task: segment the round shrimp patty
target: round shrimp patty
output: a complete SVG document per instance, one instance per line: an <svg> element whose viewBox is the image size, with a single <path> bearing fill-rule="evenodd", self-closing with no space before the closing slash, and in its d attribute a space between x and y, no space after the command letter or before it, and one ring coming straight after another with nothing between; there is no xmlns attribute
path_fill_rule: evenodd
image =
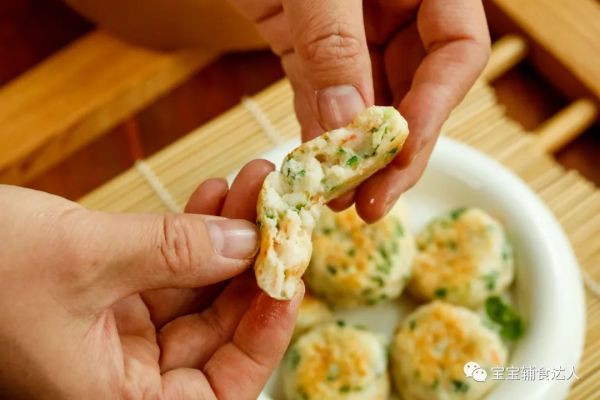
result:
<svg viewBox="0 0 600 400"><path fill-rule="evenodd" d="M478 208L461 208L449 212L432 220L416 238L418 251L414 259L412 277L409 286L410 292L422 299L440 299L455 304L475 308L480 307L488 296L499 294L508 288L512 282L514 273L513 252L503 227L498 221Z"/></svg>
<svg viewBox="0 0 600 400"><path fill-rule="evenodd" d="M414 239L397 216L390 215L373 224L366 224L358 215L353 207L337 214L327 209L323 213L313 235L313 255L305 277L308 285L315 293L334 306L345 307L360 305L370 305L399 296L410 277L412 259L415 252Z"/></svg>
<svg viewBox="0 0 600 400"><path fill-rule="evenodd" d="M327 304L308 293L306 293L301 303L293 335L293 340L297 339L302 334L320 324L331 321L333 319L333 315Z"/></svg>
<svg viewBox="0 0 600 400"><path fill-rule="evenodd" d="M320 325L302 336L287 350L283 365L283 373L284 391L288 400L319 400L323 399L334 400L340 399L373 400L387 400L390 386L387 371L387 353L382 337L369 331L340 322Z"/></svg>
<svg viewBox="0 0 600 400"><path fill-rule="evenodd" d="M404 400L472 400L479 399L492 388L495 382L492 378L491 367L503 367L507 360L507 350L497 333L485 325L479 315L467 308L439 301L435 301L417 309L403 320L396 333L391 346L391 358L393 379ZM483 382L479 382L465 375L465 364L476 362L485 372L488 378ZM480 371L474 374L484 374Z"/></svg>

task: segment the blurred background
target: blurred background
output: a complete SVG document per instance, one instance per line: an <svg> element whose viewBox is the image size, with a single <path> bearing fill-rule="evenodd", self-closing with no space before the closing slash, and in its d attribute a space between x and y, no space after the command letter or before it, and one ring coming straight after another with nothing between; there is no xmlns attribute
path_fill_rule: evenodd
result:
<svg viewBox="0 0 600 400"><path fill-rule="evenodd" d="M187 0L179 0L182 4L179 13L161 8L151 0L140 10L135 1L116 2L107 0L104 7L94 9L84 1L71 1L88 19L58 0L1 0L0 5L0 183L18 184L77 199L131 167L136 159L147 157L237 104L243 96L253 94L284 77L278 59L251 34L226 38L222 48L212 48L194 36L194 27L218 24L220 31L236 32L220 19L206 20L206 12ZM561 110L572 120L569 129L554 125L551 130L564 130L559 139L550 139L550 150L559 162L568 168L577 170L596 185L600 185L600 127L597 121L597 108L600 92L600 3L594 0L491 0L484 1L493 40L512 33L522 39L509 43L511 62L517 66L491 80L499 100L504 106L508 115L534 134ZM141 48L138 44L170 49L167 53ZM189 45L200 46L201 51L178 50ZM237 40L247 41L243 46L229 45ZM100 30L93 20L100 21L104 29ZM167 29L174 34L163 35ZM233 20L236 27L243 23Z"/></svg>

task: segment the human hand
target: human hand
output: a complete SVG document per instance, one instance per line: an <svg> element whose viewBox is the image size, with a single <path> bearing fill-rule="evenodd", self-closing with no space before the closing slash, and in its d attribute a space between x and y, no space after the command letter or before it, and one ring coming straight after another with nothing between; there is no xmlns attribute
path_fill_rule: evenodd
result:
<svg viewBox="0 0 600 400"><path fill-rule="evenodd" d="M48 194L10 186L0 186L0 256L3 261L0 265L0 398L137 399L255 399L288 345L303 290L290 302L276 301L263 294L256 285L252 271L244 271L250 266L257 247L256 227L244 220L254 220L257 196L265 176L274 168L266 161L253 161L242 170L229 190L224 180L208 180L199 187L186 207L186 212L206 215L120 215L89 211L76 204ZM219 215L233 219L206 216Z"/></svg>
<svg viewBox="0 0 600 400"><path fill-rule="evenodd" d="M332 208L343 209L355 201L358 213L368 222L375 221L389 211L399 196L416 182L423 172L443 124L450 112L464 96L486 64L489 53L490 41L481 0L366 0L230 0L239 10L256 23L258 29L270 44L273 51L280 56L295 93L295 107L304 140L317 136L325 129L333 129L349 123L357 112L372 104L394 105L408 121L410 134L404 148L390 165L365 182L356 190L331 203Z"/></svg>

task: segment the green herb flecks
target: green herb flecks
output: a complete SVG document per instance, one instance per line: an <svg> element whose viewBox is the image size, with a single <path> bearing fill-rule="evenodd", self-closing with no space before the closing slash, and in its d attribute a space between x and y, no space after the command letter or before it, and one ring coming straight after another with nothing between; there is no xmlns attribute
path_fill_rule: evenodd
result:
<svg viewBox="0 0 600 400"><path fill-rule="evenodd" d="M288 361L291 369L295 370L299 364L301 360L301 357L299 352L297 348L293 346L290 350L288 357Z"/></svg>
<svg viewBox="0 0 600 400"><path fill-rule="evenodd" d="M267 209L265 213L266 218L273 219L277 218L276 217L276 215L274 211L269 209Z"/></svg>
<svg viewBox="0 0 600 400"><path fill-rule="evenodd" d="M357 166L359 159L360 158L356 155L351 156L346 162L346 165L352 167L350 168L354 168Z"/></svg>
<svg viewBox="0 0 600 400"><path fill-rule="evenodd" d="M469 385L466 383L460 380L452 380L452 387L455 392L464 393L466 393L469 389Z"/></svg>
<svg viewBox="0 0 600 400"><path fill-rule="evenodd" d="M370 279L380 287L384 287L385 283L384 279L382 277L378 276L372 276Z"/></svg>
<svg viewBox="0 0 600 400"><path fill-rule="evenodd" d="M483 276L483 281L485 282L485 286L488 291L492 291L495 290L498 277L498 273L497 271L493 271Z"/></svg>
<svg viewBox="0 0 600 400"><path fill-rule="evenodd" d="M506 263L511 259L512 255L512 247L508 239L505 236L504 241L502 248L501 257L504 263Z"/></svg>
<svg viewBox="0 0 600 400"><path fill-rule="evenodd" d="M385 120L389 120L393 118L395 113L395 111L393 107L385 107L383 111L383 115Z"/></svg>
<svg viewBox="0 0 600 400"><path fill-rule="evenodd" d="M337 273L337 268L332 265L327 265L326 268L329 274L330 273L332 275L336 275Z"/></svg>
<svg viewBox="0 0 600 400"><path fill-rule="evenodd" d="M485 305L486 313L489 319L500 326L500 334L502 338L512 341L519 339L524 333L524 325L520 316L515 312L511 306L506 303L498 296L491 296L486 300Z"/></svg>
<svg viewBox="0 0 600 400"><path fill-rule="evenodd" d="M405 233L404 228L402 225L402 223L400 221L396 220L395 223L395 234L399 237L403 237Z"/></svg>
<svg viewBox="0 0 600 400"><path fill-rule="evenodd" d="M376 267L377 271L378 271L386 275L387 275L391 272L392 266L389 262L385 262L387 263L378 264Z"/></svg>
<svg viewBox="0 0 600 400"><path fill-rule="evenodd" d="M324 227L324 229L323 227L321 231L322 233L322 234L326 235L330 235L333 231L335 229L328 227Z"/></svg>
<svg viewBox="0 0 600 400"><path fill-rule="evenodd" d="M465 206L460 208L455 209L451 211L450 211L449 215L452 220L455 220L459 218L466 210Z"/></svg>
<svg viewBox="0 0 600 400"><path fill-rule="evenodd" d="M298 393L301 399L302 400L310 400L310 396L303 390L299 390L299 392Z"/></svg>
<svg viewBox="0 0 600 400"><path fill-rule="evenodd" d="M445 288L437 288L434 292L434 296L441 299L446 297L447 293L447 289Z"/></svg>
<svg viewBox="0 0 600 400"><path fill-rule="evenodd" d="M378 250L382 258L388 262L390 261L390 257L388 251L383 247L379 247Z"/></svg>

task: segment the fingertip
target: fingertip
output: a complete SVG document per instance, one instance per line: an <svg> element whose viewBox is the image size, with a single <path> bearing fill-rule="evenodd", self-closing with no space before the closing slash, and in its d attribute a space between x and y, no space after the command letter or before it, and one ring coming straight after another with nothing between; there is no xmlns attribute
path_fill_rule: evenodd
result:
<svg viewBox="0 0 600 400"><path fill-rule="evenodd" d="M380 202L376 195L372 193L371 194L372 190L367 189L365 190L361 190L359 194L355 203L356 205L356 210L358 214L365 222L370 224L376 222L384 216L383 208L381 207Z"/></svg>
<svg viewBox="0 0 600 400"><path fill-rule="evenodd" d="M355 195L356 191L352 190L337 198L332 200L327 204L333 211L338 212L345 210L353 204L355 199Z"/></svg>
<svg viewBox="0 0 600 400"><path fill-rule="evenodd" d="M222 178L211 178L201 183L189 198L184 210L187 213L214 215L219 213L229 189L227 181Z"/></svg>
<svg viewBox="0 0 600 400"><path fill-rule="evenodd" d="M275 169L275 165L271 162L267 160L263 159L254 159L245 164L240 171L234 180L234 183L239 177L246 178L249 176L263 177L262 178Z"/></svg>
<svg viewBox="0 0 600 400"><path fill-rule="evenodd" d="M395 203L401 192L397 190L400 183L398 179L401 172L392 166L389 166L380 171L359 187L355 200L356 208L358 214L366 223L373 223L385 216Z"/></svg>
<svg viewBox="0 0 600 400"><path fill-rule="evenodd" d="M275 169L275 165L269 161L262 159L256 159L247 163L240 171L234 180L232 184L227 197L222 208L222 215L229 218L244 219L251 221L255 221L256 217L256 203L263 183L267 175Z"/></svg>

